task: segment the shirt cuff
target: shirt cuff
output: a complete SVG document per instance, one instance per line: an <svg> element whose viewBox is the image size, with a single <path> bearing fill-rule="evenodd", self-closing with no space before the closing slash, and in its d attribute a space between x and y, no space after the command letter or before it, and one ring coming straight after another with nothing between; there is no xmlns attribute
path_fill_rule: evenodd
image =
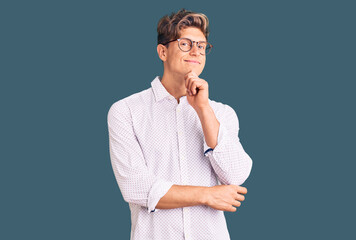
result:
<svg viewBox="0 0 356 240"><path fill-rule="evenodd" d="M158 179L152 186L150 191L149 193L147 205L148 207L148 213L155 212L159 211L159 209L155 209L156 206L161 198L167 193L174 183L170 182L160 179Z"/></svg>
<svg viewBox="0 0 356 240"><path fill-rule="evenodd" d="M204 144L204 154L205 156L209 156L215 152L222 152L225 150L224 143L226 141L227 135L227 130L224 124L221 123L221 120L220 123L220 127L219 125L218 135L217 144L214 149L210 148L207 144L205 139L205 135L203 138Z"/></svg>

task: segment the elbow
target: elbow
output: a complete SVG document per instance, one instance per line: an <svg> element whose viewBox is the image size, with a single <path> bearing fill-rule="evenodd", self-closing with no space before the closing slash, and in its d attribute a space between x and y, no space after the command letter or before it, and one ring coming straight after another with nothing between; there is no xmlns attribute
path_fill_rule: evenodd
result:
<svg viewBox="0 0 356 240"><path fill-rule="evenodd" d="M138 184L138 182L130 178L121 178L119 177L117 182L122 196L125 202L139 205L144 207L147 206L148 192L147 188L143 185ZM137 186L138 187L133 187L133 186Z"/></svg>
<svg viewBox="0 0 356 240"><path fill-rule="evenodd" d="M132 193L127 191L122 191L121 189L121 193L123 198L125 202L139 205L145 207L147 207L147 197L143 196L145 195L143 194L140 196L133 194Z"/></svg>
<svg viewBox="0 0 356 240"><path fill-rule="evenodd" d="M219 178L220 182L226 185L242 185L248 178L251 172L252 168L252 159L249 157L248 157L246 162L243 167L238 168L237 170L228 172Z"/></svg>
<svg viewBox="0 0 356 240"><path fill-rule="evenodd" d="M125 202L129 203L133 203L135 202L134 198L127 193L128 192L121 191L122 196Z"/></svg>
<svg viewBox="0 0 356 240"><path fill-rule="evenodd" d="M250 175L252 169L252 165L253 163L251 158L246 154L247 155L246 162L245 166L239 171L239 174L237 174L237 177L232 179L233 182L236 182L231 184L241 185L247 180Z"/></svg>
<svg viewBox="0 0 356 240"><path fill-rule="evenodd" d="M242 183L241 184L245 182L249 176L251 172L253 163L251 158L246 154L247 156L247 162L245 167L243 171L243 173L241 179Z"/></svg>
<svg viewBox="0 0 356 240"><path fill-rule="evenodd" d="M247 179L249 175L250 174L235 174L220 180L223 184L228 185L237 185L239 186L243 184Z"/></svg>

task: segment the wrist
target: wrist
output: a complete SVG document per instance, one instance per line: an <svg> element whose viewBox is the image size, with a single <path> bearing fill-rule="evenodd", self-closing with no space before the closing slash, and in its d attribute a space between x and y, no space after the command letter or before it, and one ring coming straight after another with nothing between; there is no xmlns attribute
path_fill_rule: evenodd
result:
<svg viewBox="0 0 356 240"><path fill-rule="evenodd" d="M203 205L208 205L208 201L210 193L210 191L211 187L203 187L201 192L200 199L200 204Z"/></svg>
<svg viewBox="0 0 356 240"><path fill-rule="evenodd" d="M210 116L214 114L214 112L211 106L206 106L208 107L200 108L196 109L197 114L200 120L201 121L207 118L212 117Z"/></svg>
<svg viewBox="0 0 356 240"><path fill-rule="evenodd" d="M212 109L210 105L206 105L206 106L196 108L196 112L199 113L201 113L210 112Z"/></svg>

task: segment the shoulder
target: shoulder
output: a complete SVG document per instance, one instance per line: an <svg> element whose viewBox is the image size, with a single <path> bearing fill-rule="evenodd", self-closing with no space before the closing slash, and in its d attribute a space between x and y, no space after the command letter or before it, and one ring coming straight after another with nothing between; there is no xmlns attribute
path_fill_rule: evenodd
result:
<svg viewBox="0 0 356 240"><path fill-rule="evenodd" d="M123 115L127 116L131 115L131 111L132 109L136 109L148 105L148 102L150 102L152 98L152 92L151 88L149 88L133 94L119 100L113 103L110 107L108 113L108 119L110 116L117 115Z"/></svg>
<svg viewBox="0 0 356 240"><path fill-rule="evenodd" d="M229 105L224 103L209 99L210 106L212 107L215 113L217 113L225 115L236 115L236 113L234 109Z"/></svg>
<svg viewBox="0 0 356 240"><path fill-rule="evenodd" d="M113 103L110 108L109 111L110 113L110 110L118 110L130 108L134 108L136 106L145 105L149 102L150 102L153 97L153 94L151 86L150 88L148 88L139 92L132 94Z"/></svg>
<svg viewBox="0 0 356 240"><path fill-rule="evenodd" d="M216 116L219 121L222 121L228 124L233 124L239 128L239 121L236 112L230 105L220 102L209 99L210 106L212 107Z"/></svg>

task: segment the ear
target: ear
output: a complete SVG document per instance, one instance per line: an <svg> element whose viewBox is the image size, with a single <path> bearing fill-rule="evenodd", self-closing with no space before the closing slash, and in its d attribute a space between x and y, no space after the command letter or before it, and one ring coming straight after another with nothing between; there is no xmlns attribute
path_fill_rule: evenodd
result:
<svg viewBox="0 0 356 240"><path fill-rule="evenodd" d="M166 61L167 57L167 49L164 45L160 44L158 44L157 47L157 52L159 57L163 62Z"/></svg>

